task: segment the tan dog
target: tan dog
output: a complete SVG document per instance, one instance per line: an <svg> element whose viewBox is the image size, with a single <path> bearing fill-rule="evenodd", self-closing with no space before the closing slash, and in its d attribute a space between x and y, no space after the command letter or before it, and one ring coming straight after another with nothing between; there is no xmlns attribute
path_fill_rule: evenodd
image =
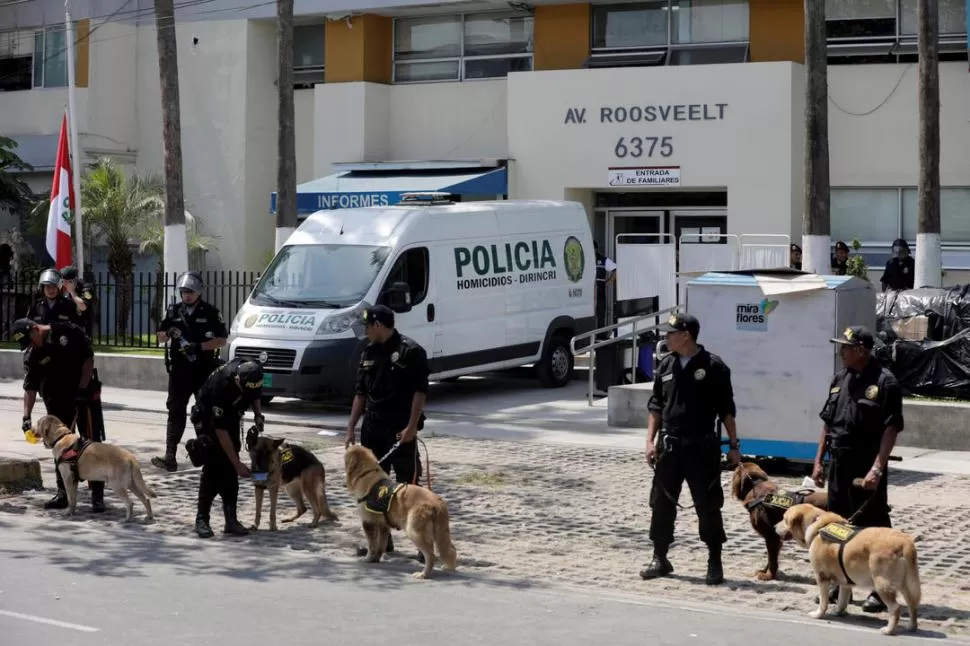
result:
<svg viewBox="0 0 970 646"><path fill-rule="evenodd" d="M797 504L808 503L824 510L827 506L827 492L808 490L789 491L781 490L758 465L752 462L743 462L737 466L733 474L731 486L732 495L743 504L749 513L751 525L764 539L767 552L767 565L756 573L756 578L764 581L776 579L778 575L779 557L782 541L775 528L782 518L786 510Z"/></svg>
<svg viewBox="0 0 970 646"><path fill-rule="evenodd" d="M318 526L321 519L336 520L337 516L329 508L326 493L326 479L324 466L310 451L297 445L288 445L283 439L261 436L254 441L248 441L248 448L251 460L251 471L254 477L256 509L253 530L259 529L264 493L268 488L270 496L270 531L277 531L276 509L279 491L282 485L296 506L296 512L292 517L283 519L284 524L295 521L307 511L304 499L308 500L313 512L313 519L308 527L314 528ZM256 480L257 475L264 475L266 479Z"/></svg>
<svg viewBox="0 0 970 646"><path fill-rule="evenodd" d="M872 586L886 605L890 622L880 631L887 635L895 634L899 622L901 606L897 602L897 593L902 596L908 608L910 631L918 630L917 610L921 599L921 585L919 576L915 543L911 537L896 529L879 527L857 528L847 524L846 520L837 514L824 511L807 503L791 507L776 527L777 534L787 540L793 538L801 545L809 549L809 555L819 588L819 608L810 616L822 619L828 607L830 586L833 582L839 586L837 614L844 615L849 601L853 585Z"/></svg>
<svg viewBox="0 0 970 646"><path fill-rule="evenodd" d="M418 485L395 484L382 469L377 458L370 449L356 445L348 448L345 454L346 484L358 505L364 531L368 541L368 552L362 559L367 562L378 562L385 551L390 528L403 529L408 537L413 541L424 557L424 569L412 576L419 579L430 578L435 562L435 547L444 563L444 570L452 573L457 567L457 553L451 541L448 509L446 503L435 493Z"/></svg>
<svg viewBox="0 0 970 646"><path fill-rule="evenodd" d="M78 479L85 480L103 481L124 501L126 508L125 522L129 522L133 514L133 504L128 494L130 490L143 504L147 512L146 521L154 520L149 498L156 498L156 494L145 483L137 460L132 453L119 446L98 442L83 443L78 435L74 433L56 417L47 414L38 421L34 431L42 438L45 447L52 449L56 467L62 476L68 499L68 514L73 515L76 507Z"/></svg>

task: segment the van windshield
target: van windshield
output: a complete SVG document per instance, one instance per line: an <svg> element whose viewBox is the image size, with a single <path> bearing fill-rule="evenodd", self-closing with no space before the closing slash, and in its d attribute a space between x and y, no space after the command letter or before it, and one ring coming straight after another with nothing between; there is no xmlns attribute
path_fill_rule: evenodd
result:
<svg viewBox="0 0 970 646"><path fill-rule="evenodd" d="M389 247L377 246L334 244L289 245L280 251L271 263L251 294L251 303L281 307L341 308L356 304L362 300L389 255Z"/></svg>

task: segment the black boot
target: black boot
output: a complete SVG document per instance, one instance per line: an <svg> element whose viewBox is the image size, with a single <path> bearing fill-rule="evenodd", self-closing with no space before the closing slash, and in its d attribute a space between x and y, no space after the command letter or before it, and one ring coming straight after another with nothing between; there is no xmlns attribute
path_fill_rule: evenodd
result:
<svg viewBox="0 0 970 646"><path fill-rule="evenodd" d="M205 539L212 538L214 534L207 519L200 516L197 516L195 523L195 531L199 537Z"/></svg>
<svg viewBox="0 0 970 646"><path fill-rule="evenodd" d="M105 482L91 481L89 483L91 494L91 511L94 513L103 513L106 509L104 501L104 492Z"/></svg>
<svg viewBox="0 0 970 646"><path fill-rule="evenodd" d="M388 539L386 545L385 553L392 553L394 550L393 539L389 532ZM358 557L362 557L366 556L368 552L368 548L366 546L362 546L357 548L356 554Z"/></svg>
<svg viewBox="0 0 970 646"><path fill-rule="evenodd" d="M709 546L709 554L708 565L705 580L706 585L719 585L724 582L723 570L721 556L721 545Z"/></svg>
<svg viewBox="0 0 970 646"><path fill-rule="evenodd" d="M862 608L863 611L869 613L875 613L887 611L887 607L886 605L874 590L863 603Z"/></svg>
<svg viewBox="0 0 970 646"><path fill-rule="evenodd" d="M647 567L640 571L641 578L645 580L649 580L668 576L675 570L667 558L667 548L655 547L653 557L651 561Z"/></svg>
<svg viewBox="0 0 970 646"><path fill-rule="evenodd" d="M57 489L56 495L44 504L44 509L66 509L68 506L68 501L64 484L59 470L55 470Z"/></svg>
<svg viewBox="0 0 970 646"><path fill-rule="evenodd" d="M236 509L225 509L225 524L224 533L228 535L240 537L249 535L249 530L244 527L237 519L236 514Z"/></svg>
<svg viewBox="0 0 970 646"><path fill-rule="evenodd" d="M167 454L163 457L156 456L151 459L151 464L157 468L165 470L168 472L173 472L177 471L177 463L174 454Z"/></svg>

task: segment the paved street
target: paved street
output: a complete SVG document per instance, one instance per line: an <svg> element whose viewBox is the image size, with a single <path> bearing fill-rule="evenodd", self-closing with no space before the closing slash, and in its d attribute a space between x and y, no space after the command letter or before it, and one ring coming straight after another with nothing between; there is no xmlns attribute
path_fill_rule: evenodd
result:
<svg viewBox="0 0 970 646"><path fill-rule="evenodd" d="M417 583L406 574L410 568L386 564L369 566L304 552L268 555L256 546L231 542L204 543L179 537L146 535L135 526L125 530L75 525L69 534L48 523L0 513L0 558L4 563L0 589L0 633L5 644L48 644L118 646L264 644L268 645L369 644L376 646L407 644L478 644L584 646L607 638L616 646L708 644L746 646L773 635L791 646L808 646L850 640L857 646L885 644L877 621L817 621L802 617L751 612L735 601L703 605L664 602L655 598L565 589L534 581L519 584L468 572ZM942 634L927 628L914 637L905 632L893 643L916 643Z"/></svg>

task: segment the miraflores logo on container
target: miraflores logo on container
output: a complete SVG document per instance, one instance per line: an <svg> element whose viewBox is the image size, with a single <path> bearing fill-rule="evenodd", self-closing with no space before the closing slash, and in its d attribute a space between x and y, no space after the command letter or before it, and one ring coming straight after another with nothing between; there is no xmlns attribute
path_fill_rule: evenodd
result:
<svg viewBox="0 0 970 646"><path fill-rule="evenodd" d="M740 303L736 305L736 326L738 330L745 331L753 331L764 332L768 331L768 320L769 316L778 306L780 302L766 298L757 303Z"/></svg>

